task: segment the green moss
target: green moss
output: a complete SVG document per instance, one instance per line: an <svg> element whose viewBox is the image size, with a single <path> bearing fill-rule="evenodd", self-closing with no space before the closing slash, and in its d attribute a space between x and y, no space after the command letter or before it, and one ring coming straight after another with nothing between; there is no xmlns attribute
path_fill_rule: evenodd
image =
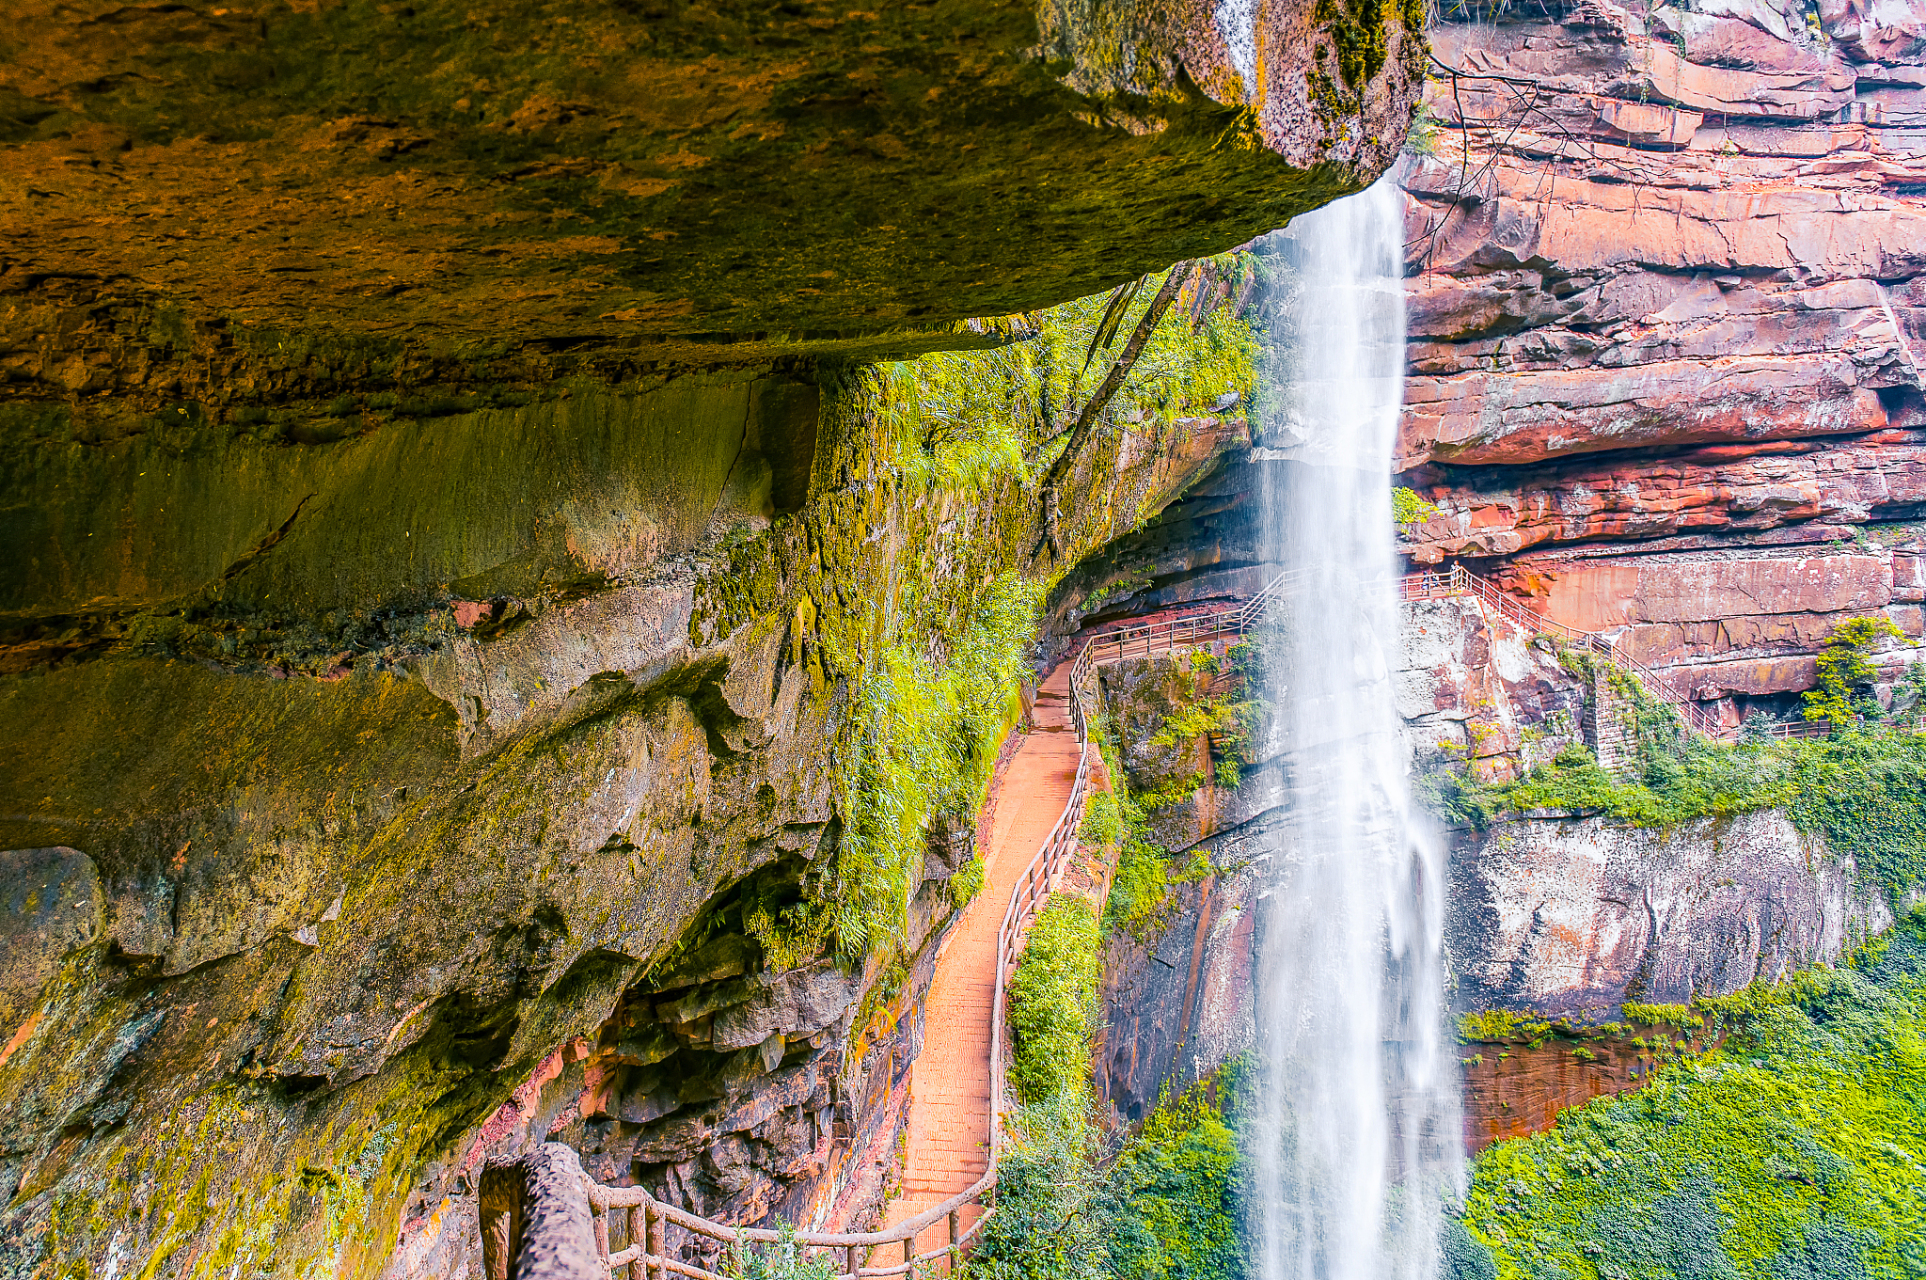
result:
<svg viewBox="0 0 1926 1280"><path fill-rule="evenodd" d="M1125 827L1116 795L1107 789L1096 793L1089 800L1083 821L1079 829L1079 840L1084 846L1099 849L1108 849L1116 845L1125 833Z"/></svg>
<svg viewBox="0 0 1926 1280"><path fill-rule="evenodd" d="M1785 1280L1790 1277L1902 1277L1926 1274L1926 917L1915 913L1896 928L1890 942L1840 970L1813 969L1783 988L1758 987L1730 1000L1701 1002L1734 1025L1723 1048L1659 1069L1645 1090L1567 1112L1551 1132L1494 1146L1477 1160L1463 1221L1501 1280L1558 1275L1575 1280L1668 1280L1682 1276Z"/></svg>
<svg viewBox="0 0 1926 1280"><path fill-rule="evenodd" d="M1500 1009L1462 1014L1459 1018L1457 1032L1461 1043L1527 1041L1536 1039L1550 1029L1552 1024L1547 1020L1529 1012Z"/></svg>
<svg viewBox="0 0 1926 1280"><path fill-rule="evenodd" d="M952 907L960 910L975 898L981 891L985 883L986 869L982 858L974 855L952 874L946 882L946 888Z"/></svg>
<svg viewBox="0 0 1926 1280"><path fill-rule="evenodd" d="M1693 1012L1691 1006L1680 1004L1649 1004L1627 1001L1621 1006L1621 1015L1626 1021L1650 1025L1665 1025L1675 1027L1704 1027L1704 1019Z"/></svg>
<svg viewBox="0 0 1926 1280"><path fill-rule="evenodd" d="M1313 22L1329 30L1336 56L1338 68L1345 86L1358 91L1381 71L1388 57L1388 38L1385 11L1389 0L1317 0L1313 13Z"/></svg>
<svg viewBox="0 0 1926 1280"><path fill-rule="evenodd" d="M908 901L922 875L926 828L936 814L974 815L985 798L1001 739L1013 719L1012 705L1035 624L1043 588L1006 574L989 590L940 663L901 643L884 650L879 662L859 677L847 738L837 761L845 829L837 857L834 905L836 938L850 955L903 937Z"/></svg>

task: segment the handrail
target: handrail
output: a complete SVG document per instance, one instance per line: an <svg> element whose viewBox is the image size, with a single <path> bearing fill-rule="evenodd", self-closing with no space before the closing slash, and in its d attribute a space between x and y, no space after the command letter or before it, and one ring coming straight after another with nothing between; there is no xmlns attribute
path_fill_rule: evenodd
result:
<svg viewBox="0 0 1926 1280"><path fill-rule="evenodd" d="M1715 717L1672 682L1633 656L1613 637L1568 626L1535 611L1487 580L1471 573L1461 565L1453 565L1448 575L1429 571L1403 577L1399 582L1400 599L1405 602L1469 594L1517 624L1576 642L1627 669L1651 695L1675 708L1690 729L1716 741L1729 735Z"/></svg>
<svg viewBox="0 0 1926 1280"><path fill-rule="evenodd" d="M959 1210L991 1193L995 1184L1004 1100L1003 1036L1008 972L1021 954L1030 920L1059 880L1077 846L1096 750L1089 736L1090 714L1084 694L1096 667L1246 634L1276 605L1308 582L1308 569L1281 572L1245 602L1209 604L1197 612L1099 632L1084 638L1072 663L1069 681L1071 718L1080 748L1071 793L1054 826L1011 890L999 931L990 1053L992 1119L986 1173L968 1189L892 1227L865 1233L792 1232L790 1237L803 1247L843 1250L845 1266L837 1280L914 1274L918 1265L957 1255L995 1211L993 1204L966 1229L960 1228ZM722 1225L656 1199L641 1187L605 1187L584 1175L599 1252L611 1270L629 1265L631 1280L664 1280L671 1273L699 1280L727 1280L721 1274L668 1256L661 1234L667 1223L723 1243L772 1243L784 1238L777 1230ZM1455 564L1448 573L1425 571L1394 580L1401 603L1470 595L1519 625L1576 642L1627 668L1653 696L1676 707L1691 729L1714 738L1725 736L1713 718L1669 681L1622 649L1615 639L1559 623L1526 606L1490 582ZM904 1260L887 1266L859 1266L858 1251L898 1242L904 1246ZM950 1219L949 1244L927 1253L912 1254L916 1237L946 1217ZM627 1208L630 1244L610 1253L607 1211ZM1802 736L1826 732L1815 724L1783 736Z"/></svg>

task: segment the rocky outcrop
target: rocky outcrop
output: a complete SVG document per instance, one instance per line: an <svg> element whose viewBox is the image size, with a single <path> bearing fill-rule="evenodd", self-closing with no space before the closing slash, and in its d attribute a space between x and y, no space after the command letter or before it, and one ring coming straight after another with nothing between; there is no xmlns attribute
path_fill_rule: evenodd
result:
<svg viewBox="0 0 1926 1280"><path fill-rule="evenodd" d="M1257 1036L1256 992L1253 979L1263 928L1265 875L1260 866L1234 864L1195 882L1173 887L1169 920L1153 939L1143 942L1118 934L1106 941L1101 991L1105 1020L1094 1051L1096 1086L1127 1122L1141 1122L1166 1094L1178 1092L1254 1046Z"/></svg>
<svg viewBox="0 0 1926 1280"><path fill-rule="evenodd" d="M1624 1000L1660 1004L1689 1003L1695 996L1731 994L1757 979L1775 981L1814 963L1829 962L1891 924L1891 912L1877 887L1859 882L1854 865L1829 853L1822 838L1800 835L1783 815L1769 810L1722 819L1700 819L1671 830L1632 829L1598 817L1528 817L1507 821L1455 845L1452 872L1453 903L1448 938L1461 1008L1505 1007L1609 1017Z"/></svg>
<svg viewBox="0 0 1926 1280"><path fill-rule="evenodd" d="M1926 438L1926 308L1926 21L1914 6L1663 6L1644 10L1586 1L1441 23L1434 44L1447 74L1427 101L1437 126L1404 172L1410 229L1410 377L1399 464L1437 513L1405 531L1405 551L1416 564L1468 559L1562 623L1617 632L1640 660L1671 669L1732 724L1752 709L1784 715L1812 678L1811 654L1842 618L1883 611L1909 637L1880 658L1889 676L1918 656L1925 631L1915 582Z"/></svg>
<svg viewBox="0 0 1926 1280"><path fill-rule="evenodd" d="M228 7L35 3L13 9L18 39L0 61L0 163L6 167L3 359L10 396L64 406L89 431L125 432L122 416L233 415L246 406L309 397L417 396L436 383L475 392L583 375L616 382L678 369L835 352L877 355L994 338L965 321L1053 304L1198 254L1220 252L1376 177L1396 156L1422 74L1424 44L1408 4L1358 25L1332 24L1310 0L1275 0L1223 10L1192 0L1087 6L1018 0L961 8L647 4L552 16L501 0L420 3L389 11L265 0Z"/></svg>
<svg viewBox="0 0 1926 1280"><path fill-rule="evenodd" d="M1781 812L1765 810L1665 827L1637 828L1594 814L1549 812L1504 815L1487 830L1451 830L1447 940L1459 1009L1506 1008L1609 1021L1623 1002L1686 1003L1696 996L1728 994L1759 978L1776 979L1812 963L1829 962L1891 924L1893 914L1882 891L1827 848L1823 835L1799 833ZM1597 687L1561 665L1550 645L1484 610L1474 598L1407 604L1398 698L1423 784L1441 768L1467 768L1485 780L1516 778L1575 742L1601 751Z"/></svg>

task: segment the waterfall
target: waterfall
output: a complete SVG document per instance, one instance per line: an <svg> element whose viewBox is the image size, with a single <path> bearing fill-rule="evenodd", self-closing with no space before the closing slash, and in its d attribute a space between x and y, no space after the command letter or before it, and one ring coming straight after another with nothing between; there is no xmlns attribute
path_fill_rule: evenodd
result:
<svg viewBox="0 0 1926 1280"><path fill-rule="evenodd" d="M1287 263L1276 308L1282 341L1273 397L1282 401L1269 436L1272 475L1264 516L1270 556L1304 575L1264 639L1269 697L1288 781L1287 815L1270 850L1277 875L1265 927L1258 1012L1266 1065L1256 1207L1262 1280L1420 1280L1435 1275L1441 1194L1459 1166L1455 1080L1442 1028L1442 857L1412 812L1393 684L1401 623L1395 595L1390 465L1402 396L1404 333L1402 196L1389 175L1369 190L1296 220L1278 237Z"/></svg>

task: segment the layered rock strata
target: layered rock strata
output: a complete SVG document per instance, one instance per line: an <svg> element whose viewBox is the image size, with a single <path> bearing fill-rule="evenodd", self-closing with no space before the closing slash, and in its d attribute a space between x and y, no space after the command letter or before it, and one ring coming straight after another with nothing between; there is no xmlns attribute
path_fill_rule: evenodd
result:
<svg viewBox="0 0 1926 1280"><path fill-rule="evenodd" d="M1926 399L1922 399L1926 285L1926 13L1915 6L1662 6L1644 11L1588 0L1547 9L1445 17L1434 38L1442 78L1430 93L1426 153L1407 164L1411 379L1399 450L1406 477L1438 510L1406 533L1406 553L1420 565L1466 558L1563 623L1619 633L1640 660L1670 668L1733 723L1751 708L1784 715L1813 678L1812 653L1842 618L1884 612L1908 637L1879 660L1889 677L1920 653L1919 517L1926 514Z"/></svg>

